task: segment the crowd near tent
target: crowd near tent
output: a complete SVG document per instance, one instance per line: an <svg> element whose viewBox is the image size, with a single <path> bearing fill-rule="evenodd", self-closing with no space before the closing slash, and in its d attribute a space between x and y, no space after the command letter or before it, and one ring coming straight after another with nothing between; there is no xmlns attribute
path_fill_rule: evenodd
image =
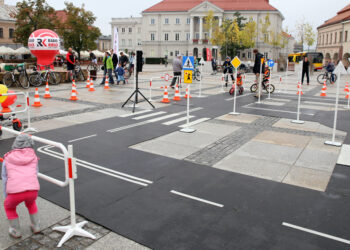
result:
<svg viewBox="0 0 350 250"><path fill-rule="evenodd" d="M11 48L3 46L1 46L0 49L0 55L14 55L18 53L14 52L16 51Z"/></svg>

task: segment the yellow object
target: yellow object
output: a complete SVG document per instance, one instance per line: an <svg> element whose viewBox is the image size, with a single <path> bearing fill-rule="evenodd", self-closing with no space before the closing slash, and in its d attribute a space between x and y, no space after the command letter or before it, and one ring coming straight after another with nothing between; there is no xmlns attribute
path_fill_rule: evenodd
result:
<svg viewBox="0 0 350 250"><path fill-rule="evenodd" d="M192 84L190 83L192 83L193 75L193 71L191 70L184 70L184 83Z"/></svg>
<svg viewBox="0 0 350 250"><path fill-rule="evenodd" d="M8 90L8 89L5 85L1 84L0 85L0 94L6 94ZM0 103L3 103L7 98L7 96L0 96Z"/></svg>
<svg viewBox="0 0 350 250"><path fill-rule="evenodd" d="M231 62L232 65L237 69L241 64L241 63L240 59L236 56Z"/></svg>

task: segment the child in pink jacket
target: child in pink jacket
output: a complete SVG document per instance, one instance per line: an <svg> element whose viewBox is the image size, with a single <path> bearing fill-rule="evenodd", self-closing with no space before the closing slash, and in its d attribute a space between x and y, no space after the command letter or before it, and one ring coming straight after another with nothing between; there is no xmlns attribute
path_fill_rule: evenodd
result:
<svg viewBox="0 0 350 250"><path fill-rule="evenodd" d="M12 146L12 151L5 154L2 169L2 173L3 187L5 199L4 204L5 211L10 224L9 233L13 238L21 238L20 226L18 216L16 209L20 203L24 202L29 212L31 223L31 228L34 233L39 233L40 231L37 204L36 206L36 201L40 187L37 175L38 173L38 158L33 148L34 143L30 136L25 134L22 134L17 136Z"/></svg>

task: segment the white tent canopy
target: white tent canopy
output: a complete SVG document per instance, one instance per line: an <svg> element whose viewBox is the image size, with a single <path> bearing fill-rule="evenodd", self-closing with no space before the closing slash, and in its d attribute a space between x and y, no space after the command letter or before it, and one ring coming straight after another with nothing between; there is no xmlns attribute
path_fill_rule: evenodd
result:
<svg viewBox="0 0 350 250"><path fill-rule="evenodd" d="M87 51L81 51L80 54L81 57L89 57L89 52Z"/></svg>
<svg viewBox="0 0 350 250"><path fill-rule="evenodd" d="M65 55L69 52L63 50L59 50L59 54L61 55Z"/></svg>
<svg viewBox="0 0 350 250"><path fill-rule="evenodd" d="M0 55L12 55L16 54L15 50L12 49L8 47L2 46L0 48Z"/></svg>
<svg viewBox="0 0 350 250"><path fill-rule="evenodd" d="M19 48L15 50L16 54L23 55L31 54L30 50L24 47L20 47L22 48Z"/></svg>
<svg viewBox="0 0 350 250"><path fill-rule="evenodd" d="M96 57L104 57L104 53L97 50L93 50L95 51L91 51L95 54Z"/></svg>

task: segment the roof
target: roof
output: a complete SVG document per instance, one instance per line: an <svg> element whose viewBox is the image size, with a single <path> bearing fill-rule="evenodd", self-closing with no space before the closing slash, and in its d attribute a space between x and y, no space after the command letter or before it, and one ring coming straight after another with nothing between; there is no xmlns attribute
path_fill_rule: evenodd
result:
<svg viewBox="0 0 350 250"><path fill-rule="evenodd" d="M285 33L287 32L282 31L282 36L286 37L287 38L293 38L291 34Z"/></svg>
<svg viewBox="0 0 350 250"><path fill-rule="evenodd" d="M17 10L16 6L8 5L0 5L0 18L1 20L14 21L16 20L15 17Z"/></svg>
<svg viewBox="0 0 350 250"><path fill-rule="evenodd" d="M209 2L215 5L225 11L232 11L243 10L241 11L256 10L276 11L278 10L269 4L269 0L164 0L143 11L143 13L152 12L183 12L188 11L195 7L203 2Z"/></svg>
<svg viewBox="0 0 350 250"><path fill-rule="evenodd" d="M67 14L65 10L57 10L59 11L55 11L56 16L57 20L61 22L62 23L66 22L67 18Z"/></svg>
<svg viewBox="0 0 350 250"><path fill-rule="evenodd" d="M319 29L331 25L343 22L344 21L350 20L350 4L349 4L343 8L343 9L338 12L336 16L326 21L324 21L326 22L317 28Z"/></svg>

